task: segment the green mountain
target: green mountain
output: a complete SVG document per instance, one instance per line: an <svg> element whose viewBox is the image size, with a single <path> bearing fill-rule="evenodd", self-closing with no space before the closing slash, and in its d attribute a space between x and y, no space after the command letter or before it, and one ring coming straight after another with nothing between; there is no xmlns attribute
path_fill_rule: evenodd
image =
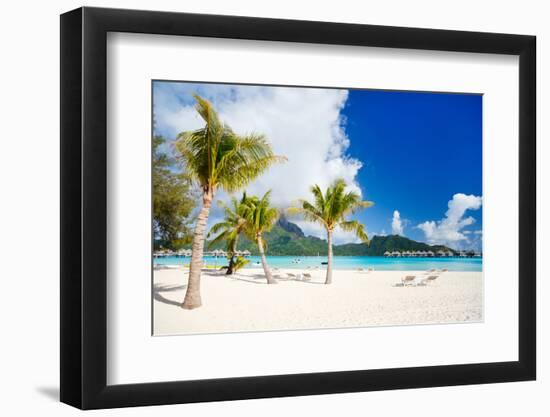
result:
<svg viewBox="0 0 550 417"><path fill-rule="evenodd" d="M274 256L280 255L295 256L326 256L328 251L326 240L311 236L306 236L297 224L288 221L285 217L281 217L271 231L265 234L265 239L267 243L267 254ZM353 243L333 246L334 255L345 256L382 256L387 251L431 251L435 252L440 250L457 252L447 247L439 245L432 246L425 243L415 241L399 235L390 235L386 236L373 236L370 245L359 243ZM238 250L248 250L254 255L258 255L257 245L242 236L238 246ZM226 249L223 243L211 246L206 244L207 250L220 249Z"/></svg>
<svg viewBox="0 0 550 417"><path fill-rule="evenodd" d="M386 236L374 236L371 240L370 245L362 244L347 244L336 246L334 248L334 254L337 255L360 256L383 256L386 251L392 252L393 251L429 251L436 252L442 250L446 252L450 251L454 253L457 252L443 245L429 245L425 243L415 241L399 235L388 235Z"/></svg>

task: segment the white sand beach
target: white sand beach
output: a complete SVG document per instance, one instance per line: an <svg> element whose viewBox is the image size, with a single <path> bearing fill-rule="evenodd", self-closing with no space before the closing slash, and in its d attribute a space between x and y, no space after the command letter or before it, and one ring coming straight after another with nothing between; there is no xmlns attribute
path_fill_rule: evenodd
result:
<svg viewBox="0 0 550 417"><path fill-rule="evenodd" d="M286 272L296 273L296 270L279 271L278 285L267 285L262 269L246 269L233 276L227 276L217 271L204 271L201 280L202 307L194 310L181 309L180 304L184 297L188 274L188 270L179 268L155 270L153 294L154 335L167 335L232 332L354 327L385 325L425 324L467 322L478 322L483 320L483 285L481 272L445 272L427 286L396 286L404 275L416 275L418 279L427 276L424 271L334 271L333 284L324 285L325 271L306 271L312 274L312 281L306 282L287 276Z"/></svg>

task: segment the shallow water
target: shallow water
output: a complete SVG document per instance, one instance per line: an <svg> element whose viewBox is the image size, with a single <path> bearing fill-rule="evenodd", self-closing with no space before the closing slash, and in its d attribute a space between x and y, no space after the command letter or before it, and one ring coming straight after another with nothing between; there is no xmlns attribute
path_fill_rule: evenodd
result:
<svg viewBox="0 0 550 417"><path fill-rule="evenodd" d="M411 271L446 268L451 271L482 271L482 258L394 258L363 256L334 256L334 269L343 269L372 268L376 270L394 270ZM321 256L307 256L303 257L281 256L268 256L267 261L270 267L290 269L303 269L309 267L319 266L321 268L326 268L321 262L326 262L328 258ZM154 259L155 264L174 265L189 264L191 258L177 257L163 257ZM219 266L227 265L227 260L223 257L204 256L205 264ZM250 256L247 268L261 268L260 256Z"/></svg>

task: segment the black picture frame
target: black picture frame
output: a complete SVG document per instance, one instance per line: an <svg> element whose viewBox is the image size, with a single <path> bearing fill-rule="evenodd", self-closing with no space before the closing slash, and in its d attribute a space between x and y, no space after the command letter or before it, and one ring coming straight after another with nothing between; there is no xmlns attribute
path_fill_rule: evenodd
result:
<svg viewBox="0 0 550 417"><path fill-rule="evenodd" d="M84 7L61 15L61 353L61 401L81 409L90 409L321 394L532 380L536 378L536 114L536 38L531 36L288 20L146 11L93 8ZM108 386L106 382L107 368L107 180L106 41L108 32L120 32L328 44L517 55L519 59L519 311L519 361L403 368L247 377Z"/></svg>

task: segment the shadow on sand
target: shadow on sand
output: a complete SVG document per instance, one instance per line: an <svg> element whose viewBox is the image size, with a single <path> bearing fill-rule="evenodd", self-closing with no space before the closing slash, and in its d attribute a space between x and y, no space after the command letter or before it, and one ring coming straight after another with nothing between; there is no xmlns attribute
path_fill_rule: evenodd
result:
<svg viewBox="0 0 550 417"><path fill-rule="evenodd" d="M299 282L304 284L323 285L325 284L323 280L323 282L319 281L307 281L293 277L281 277L279 278L275 278L279 281L292 281Z"/></svg>
<svg viewBox="0 0 550 417"><path fill-rule="evenodd" d="M164 297L161 293L171 292L185 289L188 285L170 285L154 284L153 291L153 296L154 300L170 305L177 306L181 306L181 301L175 301Z"/></svg>
<svg viewBox="0 0 550 417"><path fill-rule="evenodd" d="M243 275L238 275L234 274L227 277L231 279L231 280L247 282L248 283L263 285L267 285L267 283L266 279L264 275L251 275L247 276ZM260 279L264 281L259 281Z"/></svg>
<svg viewBox="0 0 550 417"><path fill-rule="evenodd" d="M186 289L188 285L172 285L154 284L153 291L153 296L154 300L170 305L180 307L181 305L181 301L176 301L165 297L162 293L167 293ZM226 277L232 280L245 282L253 284L264 285L268 285L266 279L265 275L261 274L245 275L236 274L230 275L222 274L218 271L206 271L202 270L202 275L216 276L222 278ZM294 277L284 277L276 273L272 276L278 281L284 282L287 281L293 281L305 284L324 285L324 282L312 281L307 281Z"/></svg>
<svg viewBox="0 0 550 417"><path fill-rule="evenodd" d="M235 274L228 277L234 280L242 281L250 283L263 285L267 285L266 277L262 274L244 275ZM324 285L324 282L312 281L306 281L302 279L295 277L284 277L277 273L273 273L273 278L277 281L285 282L292 281L301 283L306 284L312 284L316 285L320 284Z"/></svg>

